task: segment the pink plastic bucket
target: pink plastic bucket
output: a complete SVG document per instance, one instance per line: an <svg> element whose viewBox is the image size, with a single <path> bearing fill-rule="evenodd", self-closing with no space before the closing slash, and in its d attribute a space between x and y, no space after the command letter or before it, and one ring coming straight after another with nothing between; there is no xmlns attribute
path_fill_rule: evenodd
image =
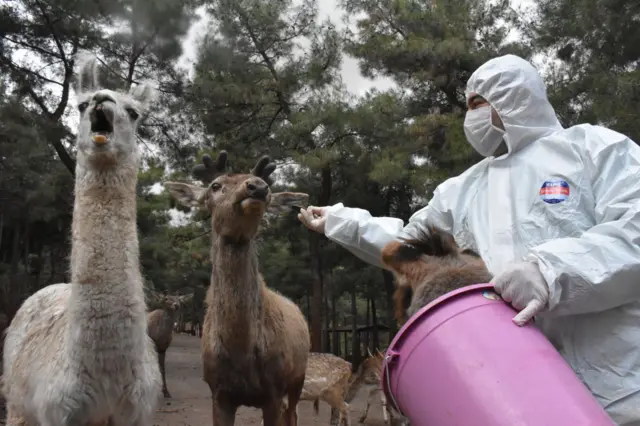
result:
<svg viewBox="0 0 640 426"><path fill-rule="evenodd" d="M406 416L415 426L615 426L602 407L542 333L532 323L520 328L511 321L516 311L496 294L491 284L478 284L448 293L426 306L408 320L392 341L385 355L382 370L382 386L389 403Z"/></svg>

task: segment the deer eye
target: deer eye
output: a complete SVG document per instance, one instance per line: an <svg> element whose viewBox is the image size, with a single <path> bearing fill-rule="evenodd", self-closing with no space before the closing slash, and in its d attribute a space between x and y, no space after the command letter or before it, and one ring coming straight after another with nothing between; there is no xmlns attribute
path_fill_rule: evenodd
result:
<svg viewBox="0 0 640 426"><path fill-rule="evenodd" d="M88 102L83 102L78 105L78 109L81 113L85 111L88 106Z"/></svg>
<svg viewBox="0 0 640 426"><path fill-rule="evenodd" d="M211 190L215 192L219 190L220 190L221 186L219 183L213 183L210 188L211 188Z"/></svg>
<svg viewBox="0 0 640 426"><path fill-rule="evenodd" d="M139 118L139 114L132 108L126 108L126 111L131 118L131 119L136 120Z"/></svg>

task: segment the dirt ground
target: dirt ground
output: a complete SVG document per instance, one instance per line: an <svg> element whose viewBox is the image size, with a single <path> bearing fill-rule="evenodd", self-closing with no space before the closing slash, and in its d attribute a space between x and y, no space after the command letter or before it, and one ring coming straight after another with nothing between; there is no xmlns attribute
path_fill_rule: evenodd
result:
<svg viewBox="0 0 640 426"><path fill-rule="evenodd" d="M211 401L209 388L201 378L200 338L182 334L175 334L171 346L167 352L166 363L167 386L172 396L172 399L165 399L155 416L153 426L203 426L211 424ZM321 400L319 413L317 417L313 411L312 402L302 401L298 410L300 426L315 425L329 425L330 419L330 407ZM236 426L260 425L261 419L261 414L259 410L247 407L241 407L236 418ZM352 425L357 426L362 411L366 404L366 391L360 390L350 404L350 416ZM364 425L375 426L384 426L379 398L375 398L370 409Z"/></svg>
<svg viewBox="0 0 640 426"><path fill-rule="evenodd" d="M211 401L209 388L201 378L200 339L196 337L183 334L175 334L171 346L167 353L166 364L167 383L172 399L164 399L153 420L153 426L202 426L211 425ZM324 425L330 425L330 409L328 405L321 401L318 417L313 411L312 402L302 401L299 405L299 426ZM247 407L241 407L236 418L236 426L261 425L261 414L259 410ZM358 426L361 413L366 404L366 391L361 389L350 404L350 418L353 426ZM364 425L371 426L384 426L379 398L377 396L373 401ZM0 401L0 425L4 424L5 418L2 401Z"/></svg>

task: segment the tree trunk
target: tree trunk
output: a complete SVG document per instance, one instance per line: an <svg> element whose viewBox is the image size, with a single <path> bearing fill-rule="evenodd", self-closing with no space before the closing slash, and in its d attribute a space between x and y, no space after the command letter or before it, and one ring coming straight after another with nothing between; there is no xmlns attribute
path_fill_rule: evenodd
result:
<svg viewBox="0 0 640 426"><path fill-rule="evenodd" d="M319 252L319 236L316 232L309 230L309 240L311 263L311 270L315 272L315 275L312 287L311 320L311 351L316 352L320 352L322 347L322 307L323 303L322 290L323 285L322 278L322 270Z"/></svg>
<svg viewBox="0 0 640 426"><path fill-rule="evenodd" d="M372 337L372 341L371 343L372 347L372 351L379 349L379 339L377 321L377 315L375 301L375 297L371 297L371 304L372 326L372 331L371 333Z"/></svg>
<svg viewBox="0 0 640 426"><path fill-rule="evenodd" d="M315 278L312 286L313 290L311 316L311 343L312 351L320 351L322 342L321 335L322 313L323 296L322 298L323 286L323 277L322 262L320 254L320 241L322 236L314 231L309 230L309 245L311 261L311 270L315 272ZM321 192L318 201L318 205L323 206L328 204L330 199L332 188L332 179L330 166L327 164L321 169Z"/></svg>
<svg viewBox="0 0 640 426"><path fill-rule="evenodd" d="M352 290L351 297L351 304L352 326L352 362L353 368L357 368L360 362L361 357L360 354L360 341L357 322L358 320L357 315L356 292L355 285Z"/></svg>
<svg viewBox="0 0 640 426"><path fill-rule="evenodd" d="M389 332L389 341L386 343L389 344L397 331L397 323L395 319L394 311L393 294L395 290L394 279L392 273L386 270L382 271L387 304L386 304Z"/></svg>
<svg viewBox="0 0 640 426"><path fill-rule="evenodd" d="M367 328L364 334L364 343L366 347L367 352L371 351L372 349L370 346L370 333L368 328L370 325L370 305L371 299L367 294L366 315L365 325Z"/></svg>
<svg viewBox="0 0 640 426"><path fill-rule="evenodd" d="M331 347L330 334L329 329L330 329L329 306L329 296L331 292L332 283L325 279L325 291L323 296L324 302L324 322L323 345L323 352L327 353L331 353Z"/></svg>
<svg viewBox="0 0 640 426"><path fill-rule="evenodd" d="M334 281L332 278L332 289L331 294L332 298L331 305L331 322L333 330L332 337L332 345L333 353L337 356L341 356L341 343L337 329L338 328L337 319L336 306L337 300L336 293L333 288Z"/></svg>

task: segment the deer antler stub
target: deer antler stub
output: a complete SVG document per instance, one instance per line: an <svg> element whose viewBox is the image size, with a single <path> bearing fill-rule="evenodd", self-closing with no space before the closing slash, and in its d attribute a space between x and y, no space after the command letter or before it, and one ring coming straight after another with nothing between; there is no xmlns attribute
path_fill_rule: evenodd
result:
<svg viewBox="0 0 640 426"><path fill-rule="evenodd" d="M196 165L192 170L192 175L197 179L202 181L205 185L209 185L214 179L221 175L226 173L228 154L225 150L219 152L215 162L212 159L208 154L203 155L201 164Z"/></svg>
<svg viewBox="0 0 640 426"><path fill-rule="evenodd" d="M270 161L270 157L266 155L260 158L254 167L251 171L252 175L262 178L270 187L273 183L273 181L270 177L277 167L275 163Z"/></svg>

